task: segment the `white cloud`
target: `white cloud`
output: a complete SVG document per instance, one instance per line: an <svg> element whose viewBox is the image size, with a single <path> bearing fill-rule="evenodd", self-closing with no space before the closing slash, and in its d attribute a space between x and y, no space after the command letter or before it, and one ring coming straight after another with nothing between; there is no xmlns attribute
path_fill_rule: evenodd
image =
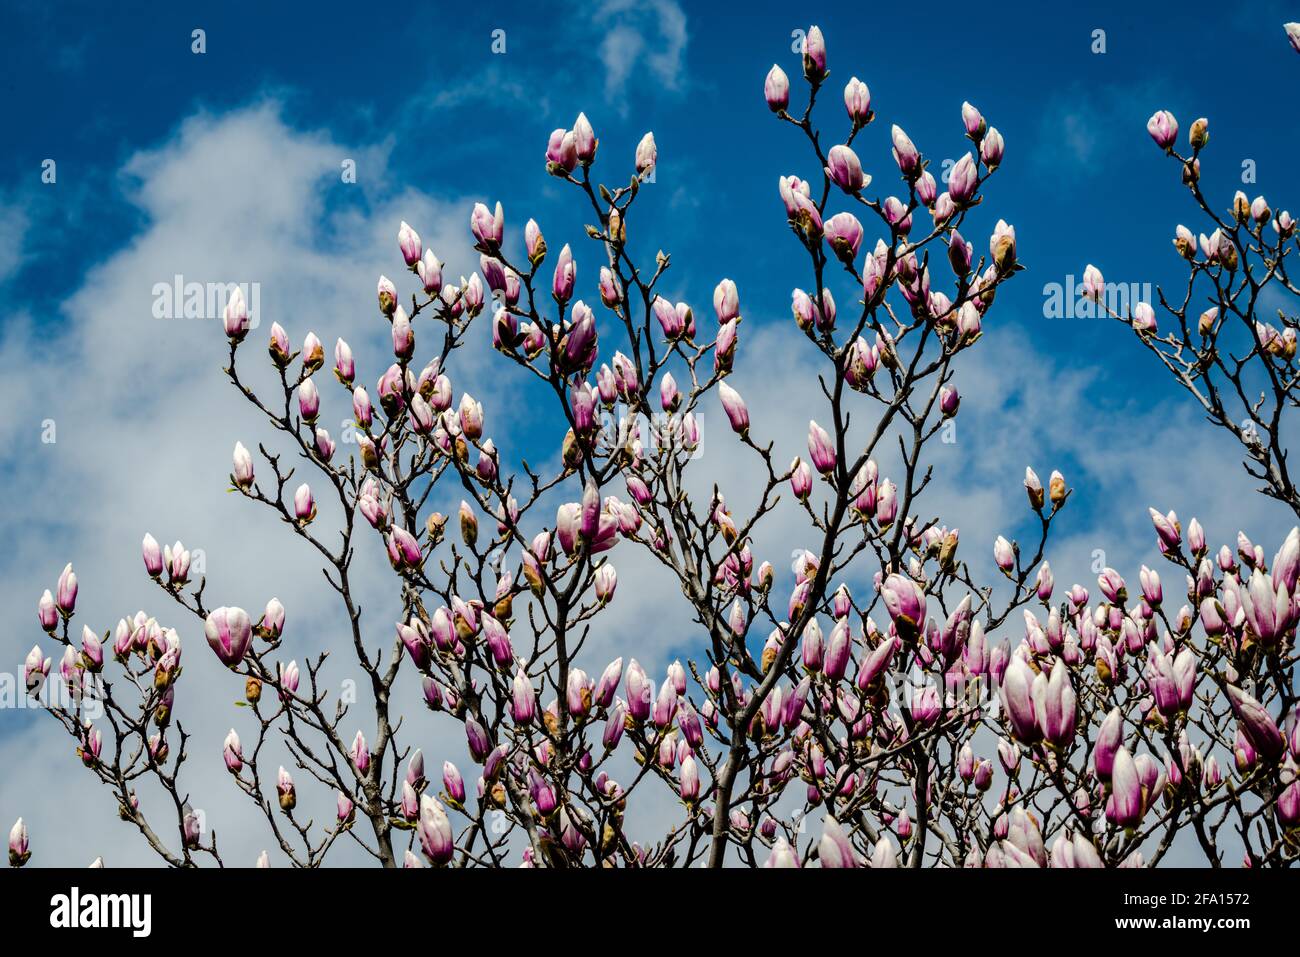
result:
<svg viewBox="0 0 1300 957"><path fill-rule="evenodd" d="M227 727L252 735L247 712L230 706L240 693L205 646L199 624L171 605L142 574L138 544L145 531L205 552L208 603L260 608L274 594L289 608L288 654L303 659L342 641L328 591L312 551L225 490L233 443L267 441L269 432L221 376L225 347L219 319L159 320L151 316L154 285L178 274L199 282L259 282L264 324L247 343L244 369L265 365L262 343L271 319L279 319L297 343L312 328L330 348L339 334L354 344L362 377L376 380L391 346L374 302L375 277L400 266L394 237L401 218L417 223L451 268L469 270L464 204L381 187L382 152L371 155L369 187L342 184L339 163L358 152L323 135L292 130L270 102L221 117L199 116L183 124L172 141L134 156L125 169L128 193L148 224L129 244L105 258L59 312L6 329L2 460L9 489L28 489L21 508L6 509L0 525L7 546L0 589L8 615L7 671L13 671L39 634L33 603L70 559L82 580L78 619L102 632L141 607L181 630L186 673L178 689L177 718L194 735L184 779L220 837L228 862L248 864L269 841L216 759ZM0 780L0 813L27 818L39 863L77 864L102 853L111 865L152 860L130 827L118 823L110 795L84 778L69 741L49 719L31 711L0 711L0 760L18 771ZM378 542L362 537L359 584L369 644L389 643L397 605ZM332 379L323 385L325 420L336 437L349 403ZM438 741L414 707L411 729L426 749ZM331 683L357 676L340 664L332 665ZM53 420L56 443L42 444L43 423ZM369 189L365 204L335 191ZM250 381L267 386L268 371L259 368Z"/></svg>

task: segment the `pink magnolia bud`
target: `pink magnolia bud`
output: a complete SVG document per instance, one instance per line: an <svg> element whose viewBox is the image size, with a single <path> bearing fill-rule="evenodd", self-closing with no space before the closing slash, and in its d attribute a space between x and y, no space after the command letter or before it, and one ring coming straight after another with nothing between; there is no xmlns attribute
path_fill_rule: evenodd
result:
<svg viewBox="0 0 1300 957"><path fill-rule="evenodd" d="M723 381L719 386L719 393L723 407L734 431L743 437L748 433L750 423L747 408L740 394Z"/></svg>
<svg viewBox="0 0 1300 957"><path fill-rule="evenodd" d="M780 195L789 220L797 220L802 203L810 200L810 187L808 183L794 176L781 176L778 183Z"/></svg>
<svg viewBox="0 0 1300 957"><path fill-rule="evenodd" d="M892 525L897 515L898 503L896 495L897 489L895 484L889 479L885 479L878 486L875 518L879 526L883 529Z"/></svg>
<svg viewBox="0 0 1300 957"><path fill-rule="evenodd" d="M636 174L643 177L657 166L657 148L654 137L653 132L647 132L639 142L635 152Z"/></svg>
<svg viewBox="0 0 1300 957"><path fill-rule="evenodd" d="M142 544L142 556L148 575L155 579L161 576L163 568L163 556L161 548L152 535L147 533L144 537Z"/></svg>
<svg viewBox="0 0 1300 957"><path fill-rule="evenodd" d="M516 724L523 725L530 723L536 714L536 698L534 689L522 667L517 670L512 683L512 697L511 701L512 717Z"/></svg>
<svg viewBox="0 0 1300 957"><path fill-rule="evenodd" d="M954 387L945 386L941 388L940 392L939 403L940 411L943 418L951 418L956 415L960 404L960 396L958 390Z"/></svg>
<svg viewBox="0 0 1300 957"><path fill-rule="evenodd" d="M664 331L665 337L671 340L681 337L685 330L679 314L672 304L661 296L657 296L653 302L652 307L655 316Z"/></svg>
<svg viewBox="0 0 1300 957"><path fill-rule="evenodd" d="M626 676L626 688L628 696L628 710L633 719L637 721L645 721L650 715L654 695L653 687L636 659L632 659L629 664Z"/></svg>
<svg viewBox="0 0 1300 957"><path fill-rule="evenodd" d="M1003 137L996 128L990 128L980 146L980 156L986 167L991 171L995 170L1001 163L1004 155L1005 146Z"/></svg>
<svg viewBox="0 0 1300 957"><path fill-rule="evenodd" d="M403 819L409 822L418 820L419 812L419 801L417 791L410 781L404 781L402 785L400 805L400 812Z"/></svg>
<svg viewBox="0 0 1300 957"><path fill-rule="evenodd" d="M942 711L938 690L934 685L927 685L914 691L910 706L910 710L913 720L923 727L929 726L939 717ZM900 837L906 836L899 830Z"/></svg>
<svg viewBox="0 0 1300 957"><path fill-rule="evenodd" d="M58 580L55 595L55 604L60 615L66 620L71 617L75 609L78 590L77 578L70 562L62 571Z"/></svg>
<svg viewBox="0 0 1300 957"><path fill-rule="evenodd" d="M205 624L205 636L209 644L222 662L228 667L233 668L243 660L251 644L252 626L249 616L242 608L222 606L216 609L208 615Z"/></svg>
<svg viewBox="0 0 1300 957"><path fill-rule="evenodd" d="M307 483L303 483L296 490L294 496L294 504L295 516L299 524L303 526L311 523L316 516L316 507L310 487Z"/></svg>
<svg viewBox="0 0 1300 957"><path fill-rule="evenodd" d="M668 727L672 722L678 708L678 694L674 683L670 677L662 683L658 695L653 704L651 718L656 727L663 729Z"/></svg>
<svg viewBox="0 0 1300 957"><path fill-rule="evenodd" d="M948 184L948 193L959 208L968 205L975 195L979 180L978 171L971 153L966 153L954 166L950 172Z"/></svg>
<svg viewBox="0 0 1300 957"><path fill-rule="evenodd" d="M666 670L667 677L675 691L679 695L685 695L687 688L687 675L684 667L678 659L671 663Z"/></svg>
<svg viewBox="0 0 1300 957"><path fill-rule="evenodd" d="M504 235L504 217L502 205L498 200L494 211L490 211L484 203L476 203L472 211L470 223L472 232L477 242L477 248L491 253L499 249Z"/></svg>
<svg viewBox="0 0 1300 957"><path fill-rule="evenodd" d="M578 162L576 146L576 139L573 133L560 128L553 131L550 136L546 153L548 171L553 175L562 176L572 172L576 167Z"/></svg>
<svg viewBox="0 0 1300 957"><path fill-rule="evenodd" d="M254 467L251 455L242 442L236 442L233 454L233 470L231 476L232 483L237 487L246 490L252 487L254 479Z"/></svg>
<svg viewBox="0 0 1300 957"><path fill-rule="evenodd" d="M566 686L566 704L571 715L578 719L585 718L590 711L592 704L593 683L585 671L575 668L569 671Z"/></svg>
<svg viewBox="0 0 1300 957"><path fill-rule="evenodd" d="M1005 573L1009 573L1015 568L1015 550L1011 543L1004 537L999 535L994 544L994 555L997 566Z"/></svg>
<svg viewBox="0 0 1300 957"><path fill-rule="evenodd" d="M450 861L455 851L450 820L438 799L426 793L420 796L420 807L418 831L422 848L427 858L436 866L441 866Z"/></svg>
<svg viewBox="0 0 1300 957"><path fill-rule="evenodd" d="M319 392L310 376L299 385L297 392L300 413L304 421L312 425L318 417L320 405Z"/></svg>
<svg viewBox="0 0 1300 957"><path fill-rule="evenodd" d="M809 496L812 486L812 480L811 471L806 463L799 458L795 458L791 465L791 489L797 499L804 500Z"/></svg>
<svg viewBox="0 0 1300 957"><path fill-rule="evenodd" d="M863 226L852 213L842 212L833 216L825 224L824 238L839 260L850 265L856 258L863 239ZM824 296L830 297L830 290L824 290ZM829 319L828 324L833 326L833 319Z"/></svg>
<svg viewBox="0 0 1300 957"><path fill-rule="evenodd" d="M30 859L31 855L27 828L21 816L13 825L9 834L8 846L10 866L14 868L22 867Z"/></svg>
<svg viewBox="0 0 1300 957"><path fill-rule="evenodd" d="M1036 676L1024 659L1017 654L1013 656L1007 667L1001 683L1001 700L1011 730L1017 739L1027 744L1033 744L1040 739L1041 733L1034 701L1034 684L1039 676L1046 682L1047 678L1041 675Z"/></svg>
<svg viewBox="0 0 1300 957"><path fill-rule="evenodd" d="M823 868L855 868L859 866L858 858L847 836L836 819L828 815L824 823L823 835L818 845L818 858Z"/></svg>
<svg viewBox="0 0 1300 957"><path fill-rule="evenodd" d="M1279 550L1274 557L1272 565L1272 580L1274 585L1290 594L1294 592L1300 576L1300 527L1293 527Z"/></svg>
<svg viewBox="0 0 1300 957"><path fill-rule="evenodd" d="M442 290L442 264L434 254L432 250L425 250L420 262L416 266L416 272L426 293L431 296L436 296ZM384 302L384 296L381 290L381 308ZM384 309L385 313L391 313L393 309ZM395 307L395 293L392 302Z"/></svg>
<svg viewBox="0 0 1300 957"><path fill-rule="evenodd" d="M823 475L831 473L835 468L838 460L836 449L828 433L814 421L809 422L808 445L811 459L814 467Z"/></svg>
<svg viewBox="0 0 1300 957"><path fill-rule="evenodd" d="M1110 780L1116 754L1123 742L1123 724L1121 710L1116 706L1107 716L1100 726L1095 743L1093 756L1094 766L1097 776L1101 781L1106 782Z"/></svg>
<svg viewBox="0 0 1300 957"><path fill-rule="evenodd" d="M1234 685L1228 684L1226 690L1234 713L1240 723L1240 729L1255 752L1270 761L1277 760L1285 751L1285 742L1274 720L1267 710L1253 697Z"/></svg>
<svg viewBox="0 0 1300 957"><path fill-rule="evenodd" d="M417 568L422 562L422 552L417 540L405 529L398 527L394 527L390 535L389 544L390 557L397 563Z"/></svg>
<svg viewBox="0 0 1300 957"><path fill-rule="evenodd" d="M314 445L319 456L324 462L328 463L332 458L336 449L336 445L325 428L317 427L314 433Z"/></svg>
<svg viewBox="0 0 1300 957"><path fill-rule="evenodd" d="M1142 334L1153 335L1157 330L1157 322L1153 308L1148 303L1138 302L1133 308L1130 322L1134 330Z"/></svg>
<svg viewBox="0 0 1300 957"><path fill-rule="evenodd" d="M869 864L873 868L891 869L898 867L897 852L893 844L888 837L883 835L874 847Z"/></svg>
<svg viewBox="0 0 1300 957"><path fill-rule="evenodd" d="M236 286L223 310L223 322L226 335L235 343L241 342L247 335L250 329L250 319L242 287Z"/></svg>
<svg viewBox="0 0 1300 957"><path fill-rule="evenodd" d="M585 113L580 113L575 122L573 130L575 153L580 163L584 166L590 166L595 158L598 142L593 129Z"/></svg>
<svg viewBox="0 0 1300 957"><path fill-rule="evenodd" d="M467 742L472 758L481 763L488 755L492 749L487 731L477 719L471 716L466 718L465 725Z"/></svg>
<svg viewBox="0 0 1300 957"><path fill-rule="evenodd" d="M856 127L864 126L871 121L872 117L870 91L866 85L855 76L846 84L844 92L844 100L847 112L851 120Z"/></svg>
<svg viewBox="0 0 1300 957"><path fill-rule="evenodd" d="M336 792L336 814L337 820L341 825L350 822L354 816L355 806L353 801L342 792Z"/></svg>
<svg viewBox="0 0 1300 957"><path fill-rule="evenodd" d="M801 51L805 78L815 85L820 83L826 77L826 48L822 32L818 26L812 25L801 41Z"/></svg>
<svg viewBox="0 0 1300 957"><path fill-rule="evenodd" d="M1274 587L1275 574L1272 578L1256 568L1251 575L1246 588L1239 591L1237 595L1247 623L1265 646L1275 645L1294 623L1291 597L1283 582Z"/></svg>
<svg viewBox="0 0 1300 957"><path fill-rule="evenodd" d="M24 685L29 695L35 695L40 689L48 675L52 662L50 658L44 657L39 646L34 646L26 657L24 664Z"/></svg>
<svg viewBox="0 0 1300 957"><path fill-rule="evenodd" d="M597 569L593 576L596 595L598 600L602 603L606 603L612 599L617 586L617 574L614 566L606 562Z"/></svg>
<svg viewBox="0 0 1300 957"><path fill-rule="evenodd" d="M324 356L323 345L315 333L309 331L304 340L301 355L304 372L308 374L313 373L323 366Z"/></svg>
<svg viewBox="0 0 1300 957"><path fill-rule="evenodd" d="M1161 515L1155 508L1149 508L1149 513L1161 544L1162 550L1177 549L1181 543L1181 532L1178 525L1176 516L1172 511L1167 515Z"/></svg>
<svg viewBox="0 0 1300 957"><path fill-rule="evenodd" d="M349 755L358 773L364 777L369 769L371 762L371 758L366 739L359 729L349 751Z"/></svg>
<svg viewBox="0 0 1300 957"><path fill-rule="evenodd" d="M990 255L995 264L984 274L985 281L989 281L991 276L995 276L999 273L1004 273L1013 268L1016 262L1016 236L1014 227L1000 219L996 224L989 243ZM991 292L986 295L986 302L991 300Z"/></svg>
<svg viewBox="0 0 1300 957"><path fill-rule="evenodd" d="M296 788L292 776L284 767L280 765L277 775L277 789L279 804L284 811L291 811L296 805Z"/></svg>
<svg viewBox="0 0 1300 957"><path fill-rule="evenodd" d="M597 707L608 708L611 704L622 676L623 664L622 657L616 659L606 667L596 685L593 694L593 702Z"/></svg>
<svg viewBox="0 0 1300 957"><path fill-rule="evenodd" d="M377 283L377 298L382 313L386 315L392 315L397 305L397 293L394 284L385 276L381 275Z"/></svg>
<svg viewBox="0 0 1300 957"><path fill-rule="evenodd" d="M276 366L281 369L286 368L290 361L290 352L291 348L287 334L278 322L273 322L271 330L268 347L268 352Z"/></svg>
<svg viewBox="0 0 1300 957"><path fill-rule="evenodd" d="M1073 741L1076 731L1075 725L1077 700L1064 661L1058 658L1052 668L1050 678L1040 673L1035 679L1033 693L1036 719L1045 739L1058 747L1064 747Z"/></svg>
<svg viewBox="0 0 1300 957"><path fill-rule="evenodd" d="M553 296L561 304L567 303L572 295L576 278L576 265L573 260L572 253L569 245L565 244L559 255L554 273L553 286Z"/></svg>
<svg viewBox="0 0 1300 957"><path fill-rule="evenodd" d="M969 783L974 779L976 762L973 752L968 742L962 748L959 753L957 769L959 775L963 781Z"/></svg>
<svg viewBox="0 0 1300 957"><path fill-rule="evenodd" d="M788 108L790 91L788 77L780 67L774 64L766 76L764 87L764 93L768 107L773 112L780 112Z"/></svg>
<svg viewBox="0 0 1300 957"><path fill-rule="evenodd" d="M229 772L238 775L243 765L242 746L238 735L232 727L225 740L223 747L223 760Z"/></svg>
<svg viewBox="0 0 1300 957"><path fill-rule="evenodd" d="M920 154L912 141L900 127L895 125L891 128L892 150L894 158L905 179L913 180L921 173L921 161Z"/></svg>
<svg viewBox="0 0 1300 957"><path fill-rule="evenodd" d="M735 282L724 277L715 288L713 296L713 304L720 324L724 324L732 319L736 319L740 316L738 291Z"/></svg>
<svg viewBox="0 0 1300 957"><path fill-rule="evenodd" d="M735 354L737 341L737 326L738 320L732 319L721 326L714 344L714 367L716 372L725 373L731 370Z"/></svg>
<svg viewBox="0 0 1300 957"><path fill-rule="evenodd" d="M394 356L400 359L410 359L414 353L415 347L415 335L409 317L405 310L399 306L396 310L393 318L391 331Z"/></svg>
<svg viewBox="0 0 1300 957"><path fill-rule="evenodd" d="M1095 266L1088 264L1085 268L1082 283L1082 289L1085 296L1095 302L1103 302L1105 295L1105 283L1103 275Z"/></svg>
<svg viewBox="0 0 1300 957"><path fill-rule="evenodd" d="M869 184L869 178L864 175L860 161L855 152L848 145L836 145L831 148L828 155L828 164L825 171L828 177L847 194L854 195Z"/></svg>
<svg viewBox="0 0 1300 957"><path fill-rule="evenodd" d="M852 639L847 618L842 618L836 624L831 633L828 643L823 669L826 676L834 682L838 682L844 675L852 655Z"/></svg>
<svg viewBox="0 0 1300 957"><path fill-rule="evenodd" d="M399 248L408 267L413 267L421 260L422 246L418 233L403 220L399 228L398 238Z"/></svg>
<svg viewBox="0 0 1300 957"><path fill-rule="evenodd" d="M681 762L679 794L682 800L689 804L694 802L698 799L700 791L700 780L697 762L692 755L688 754Z"/></svg>
<svg viewBox="0 0 1300 957"><path fill-rule="evenodd" d="M373 407L367 392L364 387L358 386L353 390L352 396L354 416L357 423L363 430L369 429L373 419Z"/></svg>
<svg viewBox="0 0 1300 957"><path fill-rule="evenodd" d="M1153 114L1148 121L1147 126L1148 132L1159 147L1167 152L1172 151L1173 145L1176 141L1178 132L1178 122L1170 112L1162 110Z"/></svg>
<svg viewBox="0 0 1300 957"><path fill-rule="evenodd" d="M769 856L763 865L764 868L784 869L799 868L800 864L798 855L783 835L776 838Z"/></svg>
<svg viewBox="0 0 1300 957"><path fill-rule="evenodd" d="M1127 749L1122 746L1117 749L1114 759L1110 785L1111 793L1106 808L1107 819L1117 826L1128 828L1136 827L1141 821L1143 814L1143 799L1141 782L1136 764Z"/></svg>
<svg viewBox="0 0 1300 957"><path fill-rule="evenodd" d="M1024 483L1031 506L1035 511L1041 510L1045 500L1044 490L1041 481L1032 468L1026 467Z"/></svg>
<svg viewBox="0 0 1300 957"><path fill-rule="evenodd" d="M1106 567L1098 577L1098 584L1107 601L1113 604L1122 606L1127 598L1126 586L1124 580L1114 569Z"/></svg>
<svg viewBox="0 0 1300 957"><path fill-rule="evenodd" d="M446 795L454 805L462 805L466 797L466 791L463 776L454 763L447 761L443 764L442 780Z"/></svg>
<svg viewBox="0 0 1300 957"><path fill-rule="evenodd" d="M38 605L38 619L45 631L53 633L57 625L58 613L53 595L47 588L43 593Z"/></svg>
<svg viewBox="0 0 1300 957"><path fill-rule="evenodd" d="M1289 784L1284 787L1277 799L1276 810L1279 821L1287 828L1293 828L1300 824L1300 778L1293 777ZM1284 775L1283 780L1287 780ZM1295 774L1294 770L1290 773Z"/></svg>
<svg viewBox="0 0 1300 957"><path fill-rule="evenodd" d="M607 751L615 749L620 741L625 729L625 724L628 714L627 705L619 698L610 710L610 714L602 735L602 743Z"/></svg>
<svg viewBox="0 0 1300 957"><path fill-rule="evenodd" d="M97 673L102 670L104 659L102 643L99 637L87 626L83 626L82 649L81 660L86 669L93 673Z"/></svg>

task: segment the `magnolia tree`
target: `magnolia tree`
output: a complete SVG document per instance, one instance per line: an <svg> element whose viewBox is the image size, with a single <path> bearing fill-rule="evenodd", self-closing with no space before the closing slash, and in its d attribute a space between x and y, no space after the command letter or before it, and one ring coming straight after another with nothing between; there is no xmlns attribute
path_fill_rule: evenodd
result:
<svg viewBox="0 0 1300 957"><path fill-rule="evenodd" d="M670 258L638 263L627 243L641 186L658 159L651 133L635 149L635 174L616 187L595 180L598 141L585 115L550 136L545 167L590 212L588 283L569 244L553 253L533 219L509 242L503 209L476 205L469 220L482 271L454 286L408 224L397 235L410 289L379 279L379 319L391 326L393 356L363 374L346 341L336 342L331 376L321 340L307 332L298 351L276 323L268 347L279 386L259 391L247 381L250 321L239 292L225 309L229 380L293 453L235 446L231 487L317 551L361 673L364 726L331 691L325 653L300 666L281 652L288 614L276 599L254 614L191 578L187 549L144 536L143 564L173 610L124 618L110 631L75 623L77 580L70 565L38 607L46 638L26 658L27 689L58 688L48 707L147 844L171 866L222 861L215 830L203 827L182 778L191 739L171 715L184 690L181 630L198 628L246 697L245 734L229 733L221 759L286 858L298 866L319 866L338 842L355 843L383 866L1040 866L1154 866L1177 844L1210 864L1287 865L1300 853L1300 724L1295 719L1295 627L1300 614L1300 531L1269 544L1214 548L1197 522L1150 510L1160 550L1187 591L1168 597L1154 568L1059 589L1044 557L1050 530L1072 494L1061 474L1024 473L1031 540L984 542L967 558L956 529L928 511L932 444L960 408L955 375L1020 265L1012 226L980 224L983 188L1003 160L1004 138L968 103L960 111L969 148L942 185L900 125L875 170L887 196L874 191L852 144L874 118L868 87L855 77L842 89L848 129L828 150L811 116L829 78L823 35L811 27L802 50L807 99L794 108L787 76L774 65L764 87L770 112L809 146L811 176L779 178L792 249L801 247L808 269L792 296L793 320L823 372L807 407L807 455L785 463L728 378L746 352L737 284L718 281L709 318L658 293ZM1179 331L1160 339L1148 304L1123 317L1219 423L1239 434L1268 493L1300 509L1279 436L1281 412L1295 401L1295 319L1279 333L1254 316L1265 285L1297 291L1284 266L1296 243L1291 216L1239 199L1225 220L1200 193L1197 172L1207 124L1193 126L1190 157L1176 153L1173 117L1157 113L1151 127L1217 231L1197 242L1180 227L1177 245L1192 267L1186 296L1166 302ZM640 551L675 581L701 637L695 650L657 678L637 663L634 634L620 659L590 662L582 650L615 601L620 556ZM458 353L473 333L554 397L555 471L508 467L481 404L455 387ZM363 617L354 592L360 537L382 538L403 612L396 628ZM429 773L400 716L421 703L464 736L473 766ZM709 448L759 485L744 509L728 502L727 480L698 481L699 416L720 407L732 429ZM759 552L758 533L779 506L800 515L802 535L792 584ZM352 404L359 454L344 458L320 420L325 403ZM336 796L337 815L323 826L295 808L305 790ZM1242 360L1219 345L1234 315L1253 337ZM395 680L406 669L419 672L424 702L394 700ZM9 838L14 866L31 855L21 820ZM449 495L464 497L455 521L431 508ZM1251 367L1269 384L1259 403L1245 391ZM673 823L648 837L638 819L652 813ZM1198 289L1207 284L1212 307L1196 320ZM1243 426L1228 400L1239 400L1255 430ZM142 808L139 788L166 796Z"/></svg>

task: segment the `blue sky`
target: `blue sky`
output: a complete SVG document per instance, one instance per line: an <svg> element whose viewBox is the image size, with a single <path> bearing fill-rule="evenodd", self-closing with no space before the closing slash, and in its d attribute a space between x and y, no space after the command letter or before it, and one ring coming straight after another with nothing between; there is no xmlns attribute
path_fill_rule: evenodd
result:
<svg viewBox="0 0 1300 957"><path fill-rule="evenodd" d="M18 661L35 640L34 603L68 559L77 563L86 611L101 631L138 607L166 612L138 570L142 532L206 549L213 596L252 609L277 592L294 622L325 621L312 557L250 529L248 509L223 492L231 445L266 437L220 381L218 331L148 319L150 289L174 275L262 282L265 317L279 319L297 342L308 328L351 340L371 383L382 369L384 331L374 318L374 278L401 273L394 235L405 217L455 270L469 274L468 214L474 200L502 200L514 244L528 216L539 219L552 249L574 242L581 296L594 301L595 257L580 236L584 219L572 193L544 174L546 135L586 111L602 141L596 172L625 183L638 138L652 128L660 149L656 180L638 206L632 243L645 261L660 247L674 256L665 290L707 319L713 286L725 275L737 281L746 318L737 380L758 430L781 431L786 458L801 450L808 412L790 399L814 368L790 351L789 290L808 283L776 194L779 174L815 175L805 143L762 102L763 76L775 61L794 78L793 103L804 98L791 32L817 22L826 33L832 75L818 114L827 148L846 132L839 92L853 74L870 85L877 120L854 144L884 196L897 180L888 155L889 124L899 122L936 166L965 151L959 107L970 99L1006 137L1007 155L967 236L981 252L997 217L1015 224L1024 272L1000 292L980 345L960 371L962 443L941 456L934 496L982 562L996 533L1023 530L1022 469L1062 469L1078 489L1050 555L1060 584L1087 579L1098 548L1130 578L1155 556L1146 505L1198 515L1216 543L1246 527L1272 553L1288 524L1241 481L1236 450L1205 427L1120 325L1092 319L1044 319L1043 288L1095 262L1113 282L1167 282L1181 275L1170 241L1175 223L1201 228L1171 166L1145 134L1153 110L1210 118L1211 144L1202 162L1205 192L1226 207L1237 187L1295 209L1296 105L1287 97L1300 66L1280 27L1297 12L1266 2L1238 11L1221 4L1000 5L993 14L967 4L901 6L747 4L743 15L717 4L608 0L577 8L498 3L459 10L320 2L300 13L281 3L139 4L113 8L9 1L0 46L7 149L0 170L0 402L0 475L26 493L0 524L5 661ZM455 381L479 395L507 457L552 450L531 392L490 355L470 355ZM653 587L640 596L623 592L611 612L625 616L597 651L637 655L655 667L693 647L689 623L663 616ZM24 782L76 773L65 741L15 711L0 712L0 767L23 761ZM69 863L94 856L53 826L64 804L32 809L15 777L0 781L0 821L26 814ZM183 623L193 673L220 677L193 623ZM229 707L228 695L196 682L194 709ZM197 744L218 750L230 718L221 714ZM58 422L58 445L36 442L45 419ZM1215 73L1213 57L1239 58L1249 69ZM342 183L339 163L356 160L357 184ZM1258 182L1240 184L1244 159L1255 160ZM41 183L43 160L57 161L57 183ZM205 30L207 53L191 53L193 29ZM492 53L493 30L505 30L505 54ZM708 465L727 475L733 460L710 455ZM1090 52L1096 30L1105 30L1106 53Z"/></svg>

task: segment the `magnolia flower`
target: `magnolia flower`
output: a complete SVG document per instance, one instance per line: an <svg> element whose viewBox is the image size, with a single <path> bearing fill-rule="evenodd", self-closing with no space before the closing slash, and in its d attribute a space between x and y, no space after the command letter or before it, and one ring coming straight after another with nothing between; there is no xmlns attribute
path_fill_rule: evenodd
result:
<svg viewBox="0 0 1300 957"><path fill-rule="evenodd" d="M779 112L786 109L789 103L789 79L783 70L778 66L774 64L767 75L764 85L764 93L769 109L774 112Z"/></svg>
<svg viewBox="0 0 1300 957"><path fill-rule="evenodd" d="M222 606L216 609L207 616L204 630L207 641L222 662L228 667L233 668L243 660L251 643L252 633L252 623L247 613L242 608Z"/></svg>

